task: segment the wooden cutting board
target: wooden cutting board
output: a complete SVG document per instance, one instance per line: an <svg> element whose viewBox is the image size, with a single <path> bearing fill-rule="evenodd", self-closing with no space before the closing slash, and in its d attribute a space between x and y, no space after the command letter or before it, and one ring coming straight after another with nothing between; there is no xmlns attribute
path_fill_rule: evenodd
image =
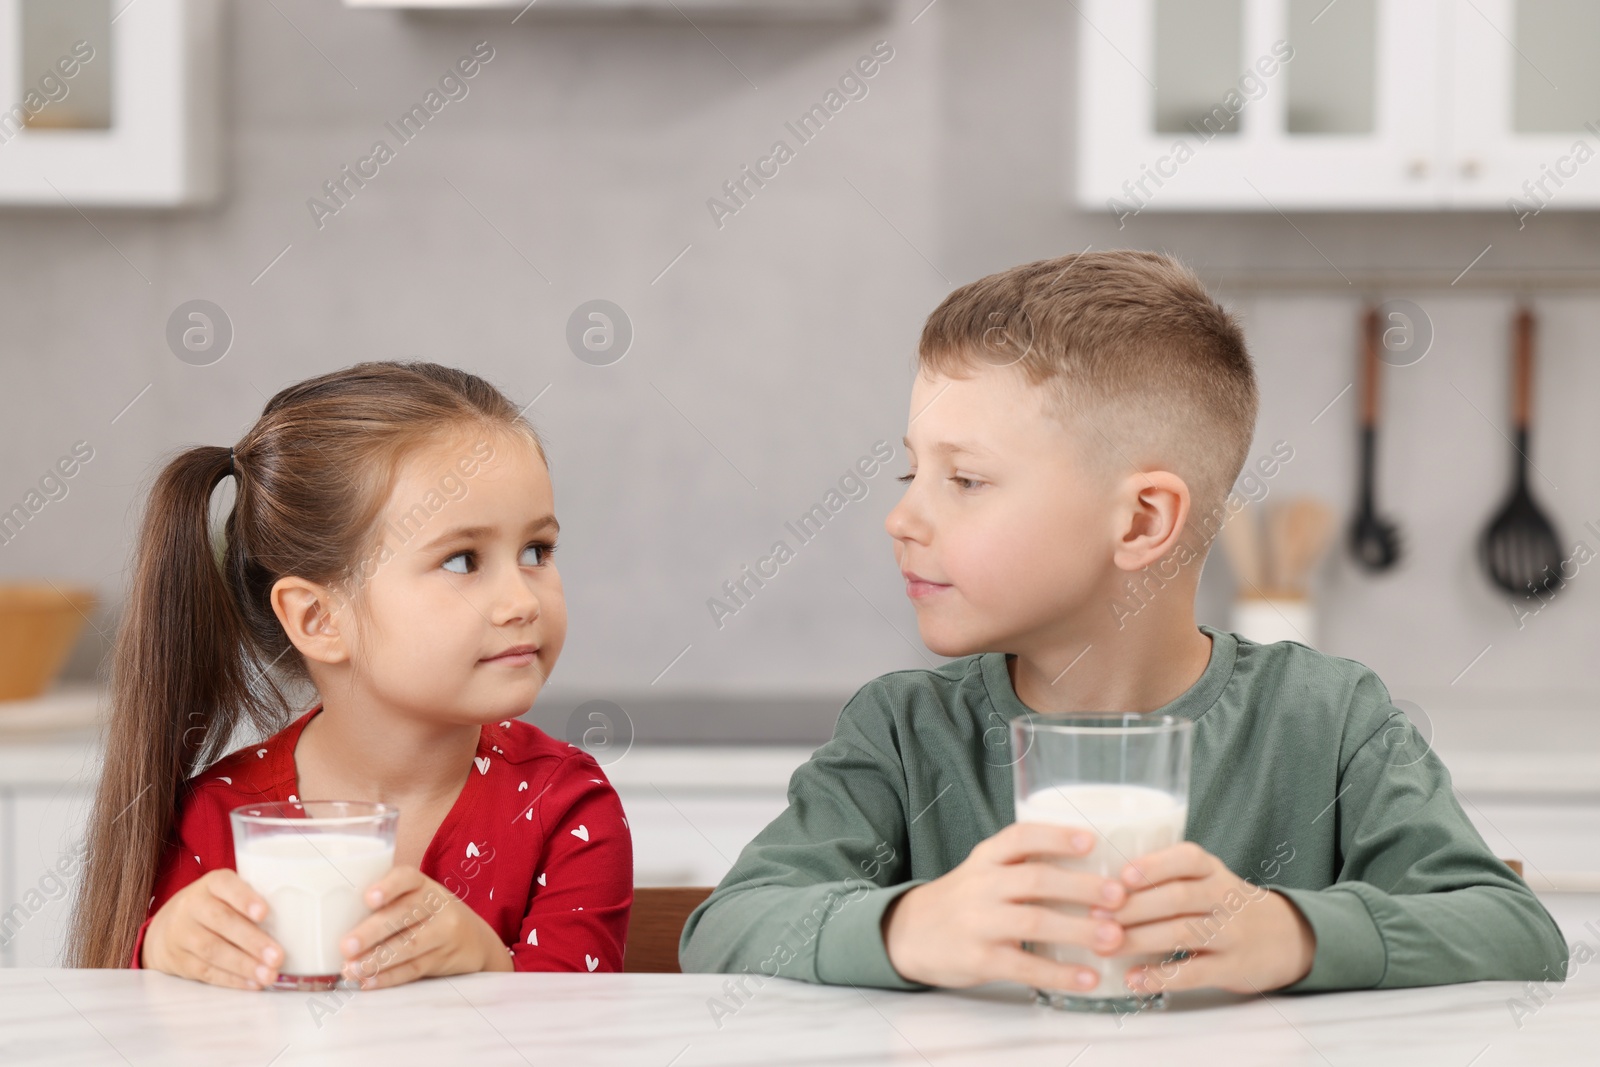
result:
<svg viewBox="0 0 1600 1067"><path fill-rule="evenodd" d="M109 692L93 682L72 682L60 684L42 696L25 700L0 701L0 741L14 737L36 739L43 735L99 729L104 721L109 702Z"/></svg>

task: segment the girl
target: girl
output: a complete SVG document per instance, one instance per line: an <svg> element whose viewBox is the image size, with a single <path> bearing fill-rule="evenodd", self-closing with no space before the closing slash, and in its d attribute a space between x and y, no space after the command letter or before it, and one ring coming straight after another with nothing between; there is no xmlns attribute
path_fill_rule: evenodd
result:
<svg viewBox="0 0 1600 1067"><path fill-rule="evenodd" d="M229 987L259 989L274 982L284 951L259 926L268 904L235 874L228 811L246 804L303 797L387 802L400 809L395 866L363 898L373 910L345 940L346 975L368 988L479 970L621 970L632 891L632 840L617 797L592 757L522 721L562 649L566 625L562 587L552 559L558 529L543 446L509 399L478 377L432 363L363 363L283 389L236 447L190 447L159 472L147 507L113 666L111 723L69 954L75 967L146 967ZM237 488L218 562L207 523L212 490L231 475ZM318 699L295 718L284 682L308 684ZM269 737L222 758L240 725Z"/></svg>

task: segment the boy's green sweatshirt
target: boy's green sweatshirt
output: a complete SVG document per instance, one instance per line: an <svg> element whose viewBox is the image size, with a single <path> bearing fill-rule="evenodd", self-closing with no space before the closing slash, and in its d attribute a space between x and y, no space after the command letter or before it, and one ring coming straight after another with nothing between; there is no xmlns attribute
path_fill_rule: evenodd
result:
<svg viewBox="0 0 1600 1067"><path fill-rule="evenodd" d="M1195 720L1186 840L1197 842L1245 880L1285 894L1307 918L1317 938L1313 967L1290 991L1400 987L1495 979L1561 981L1566 977L1567 947L1556 924L1526 884L1495 856L1461 809L1442 761L1418 738L1376 674L1360 664L1287 641L1264 645L1201 624L1213 645L1207 669L1191 688L1158 711ZM879 924L885 908L899 893L949 872L980 842L1015 820L1008 722L1028 710L1014 694L1004 653L985 653L927 669L894 672L866 684L844 707L832 738L791 776L788 808L747 846L715 892L689 916L680 941L681 966L688 972L751 972L818 982L906 989L929 988L900 976L889 962Z"/></svg>

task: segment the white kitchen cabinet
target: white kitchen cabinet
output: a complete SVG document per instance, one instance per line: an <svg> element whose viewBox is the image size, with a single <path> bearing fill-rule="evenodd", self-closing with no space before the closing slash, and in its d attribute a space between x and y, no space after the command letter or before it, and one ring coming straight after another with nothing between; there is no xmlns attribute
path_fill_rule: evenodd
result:
<svg viewBox="0 0 1600 1067"><path fill-rule="evenodd" d="M80 849L93 792L78 785L0 789L0 965L31 967L61 965L70 923L70 916L82 871Z"/></svg>
<svg viewBox="0 0 1600 1067"><path fill-rule="evenodd" d="M716 885L729 872L745 845L787 808L784 789L707 792L668 787L661 791L618 788L634 842L635 884L645 886L682 885Z"/></svg>
<svg viewBox="0 0 1600 1067"><path fill-rule="evenodd" d="M1595 208L1600 202L1600 66L1594 62L1593 48L1600 39L1600 4L1580 0L1455 0L1452 23L1452 130L1442 172L1445 198L1452 207L1508 208L1519 215L1549 209Z"/></svg>
<svg viewBox="0 0 1600 1067"><path fill-rule="evenodd" d="M605 765L605 772L620 798L633 836L636 885L715 885L729 872L743 847L787 807L787 784L794 770L808 759L812 749L799 746L638 746Z"/></svg>
<svg viewBox="0 0 1600 1067"><path fill-rule="evenodd" d="M681 22L686 14L705 16L731 16L743 19L758 18L805 20L857 20L878 14L887 6L887 0L538 0L539 11L555 11L564 15L605 16L615 14L668 16ZM474 10L508 8L513 10L534 8L528 0L344 0L346 7L375 9Z"/></svg>
<svg viewBox="0 0 1600 1067"><path fill-rule="evenodd" d="M221 0L0 0L0 202L72 207L119 205L149 207L175 206L212 200L218 191L220 94L218 71L221 52Z"/></svg>
<svg viewBox="0 0 1600 1067"><path fill-rule="evenodd" d="M1077 203L1126 220L1144 211L1458 209L1530 210L1600 207L1600 165L1586 166L1600 147L1600 75L1585 50L1600 34L1600 5L1582 0L1120 0L1084 0L1079 28Z"/></svg>
<svg viewBox="0 0 1600 1067"><path fill-rule="evenodd" d="M94 688L65 686L48 697L29 702L10 702L0 709L0 966L58 966L83 866L69 855L83 838L99 768L99 750L90 727L101 701ZM48 722L54 729L41 729Z"/></svg>
<svg viewBox="0 0 1600 1067"><path fill-rule="evenodd" d="M1600 804L1593 800L1567 799L1527 794L1510 796L1478 793L1471 795L1458 792L1464 811L1492 850L1500 857L1521 859L1524 863L1524 879L1538 893L1600 893Z"/></svg>

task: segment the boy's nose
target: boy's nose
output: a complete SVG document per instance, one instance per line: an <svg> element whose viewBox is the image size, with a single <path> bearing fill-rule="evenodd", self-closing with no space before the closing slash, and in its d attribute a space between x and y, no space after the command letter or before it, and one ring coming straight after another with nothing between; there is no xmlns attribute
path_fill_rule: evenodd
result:
<svg viewBox="0 0 1600 1067"><path fill-rule="evenodd" d="M908 503L908 497L904 497L891 510L885 520L885 528L888 534L897 541L919 540L916 533L924 524L917 519Z"/></svg>

